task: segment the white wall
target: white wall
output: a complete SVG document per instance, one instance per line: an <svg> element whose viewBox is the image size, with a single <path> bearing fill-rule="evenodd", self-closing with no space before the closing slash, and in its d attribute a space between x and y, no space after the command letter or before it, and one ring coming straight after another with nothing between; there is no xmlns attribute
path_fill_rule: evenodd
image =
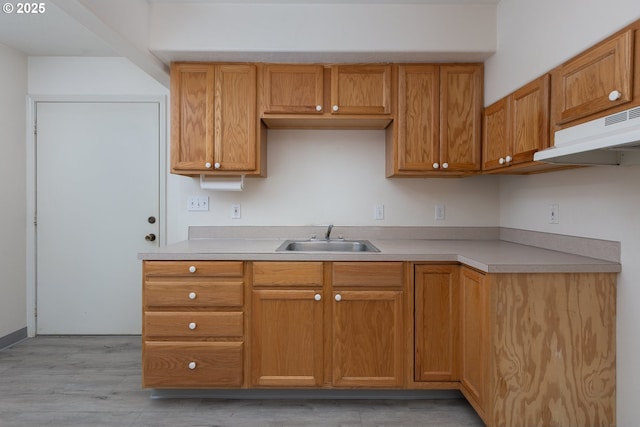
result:
<svg viewBox="0 0 640 427"><path fill-rule="evenodd" d="M640 417L640 408L637 404L637 398L640 394L640 368L636 360L640 352L640 311L636 308L640 297L640 196L638 188L640 181L640 166L624 167L595 167L522 177L500 177L500 226L599 238L620 241L622 248L622 271L618 281L617 330L617 414L619 426L636 426ZM489 104L640 17L640 11L637 0L620 0L600 1L568 0L561 2L553 0L501 0L498 10L498 53L485 63L485 102ZM551 225L546 222L548 206L551 202L560 204L560 224Z"/></svg>
<svg viewBox="0 0 640 427"><path fill-rule="evenodd" d="M180 183L180 199L171 201L178 220L172 238L178 240L186 238L187 225L318 225L322 224L388 226L402 225L415 226L497 226L498 207L497 198L497 178L490 176L457 179L453 178L385 178L385 131L324 130L320 131L270 130L268 134L268 178L248 178L243 192L213 192L200 189L198 179L186 177L175 177ZM210 212L186 212L187 196L206 195L210 196ZM230 219L231 203L242 203L242 219ZM434 221L435 204L445 204L446 220ZM374 204L384 204L385 220L373 220Z"/></svg>
<svg viewBox="0 0 640 427"><path fill-rule="evenodd" d="M0 44L0 110L0 185L0 338L27 326L26 301L26 176L25 172L26 158L26 106L25 99L27 91L27 59L25 55Z"/></svg>

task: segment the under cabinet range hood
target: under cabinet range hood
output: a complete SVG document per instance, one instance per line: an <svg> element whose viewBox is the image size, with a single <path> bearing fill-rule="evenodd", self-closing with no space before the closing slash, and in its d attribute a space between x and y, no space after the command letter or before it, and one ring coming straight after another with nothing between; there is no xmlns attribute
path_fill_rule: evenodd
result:
<svg viewBox="0 0 640 427"><path fill-rule="evenodd" d="M555 132L555 146L538 152L534 154L534 160L548 163L574 165L617 165L640 164L640 106Z"/></svg>

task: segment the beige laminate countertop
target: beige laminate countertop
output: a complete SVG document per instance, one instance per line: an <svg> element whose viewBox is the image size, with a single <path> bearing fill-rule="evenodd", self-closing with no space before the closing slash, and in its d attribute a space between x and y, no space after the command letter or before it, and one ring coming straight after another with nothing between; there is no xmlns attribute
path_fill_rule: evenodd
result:
<svg viewBox="0 0 640 427"><path fill-rule="evenodd" d="M621 267L619 263L500 240L443 240L421 239L369 239L381 252L377 253L321 252L300 252L288 253L275 251L285 239L263 238L199 238L180 242L137 255L140 260L235 260L256 261L260 260L275 261L371 261L456 262L490 273L589 272L620 272Z"/></svg>

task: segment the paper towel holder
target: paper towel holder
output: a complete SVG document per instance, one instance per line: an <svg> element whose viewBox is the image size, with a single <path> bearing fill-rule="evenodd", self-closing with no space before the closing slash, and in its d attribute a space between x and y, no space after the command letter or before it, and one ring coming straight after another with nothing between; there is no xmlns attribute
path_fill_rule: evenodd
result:
<svg viewBox="0 0 640 427"><path fill-rule="evenodd" d="M244 181L245 175L235 176L210 176L202 174L200 176L200 186L202 190L219 191L242 191L244 188Z"/></svg>

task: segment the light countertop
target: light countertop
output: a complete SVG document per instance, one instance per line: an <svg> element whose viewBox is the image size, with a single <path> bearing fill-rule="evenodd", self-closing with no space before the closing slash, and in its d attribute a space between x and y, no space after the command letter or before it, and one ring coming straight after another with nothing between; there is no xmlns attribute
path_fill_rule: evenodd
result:
<svg viewBox="0 0 640 427"><path fill-rule="evenodd" d="M463 239L455 240L433 239L367 239L379 249L380 253L366 252L355 253L343 252L275 252L285 239L267 238L223 238L197 238L176 243L137 255L140 260L232 260L255 261L261 260L272 261L374 261L457 262L490 273L590 272L620 272L621 267L620 263L537 247L494 239Z"/></svg>

